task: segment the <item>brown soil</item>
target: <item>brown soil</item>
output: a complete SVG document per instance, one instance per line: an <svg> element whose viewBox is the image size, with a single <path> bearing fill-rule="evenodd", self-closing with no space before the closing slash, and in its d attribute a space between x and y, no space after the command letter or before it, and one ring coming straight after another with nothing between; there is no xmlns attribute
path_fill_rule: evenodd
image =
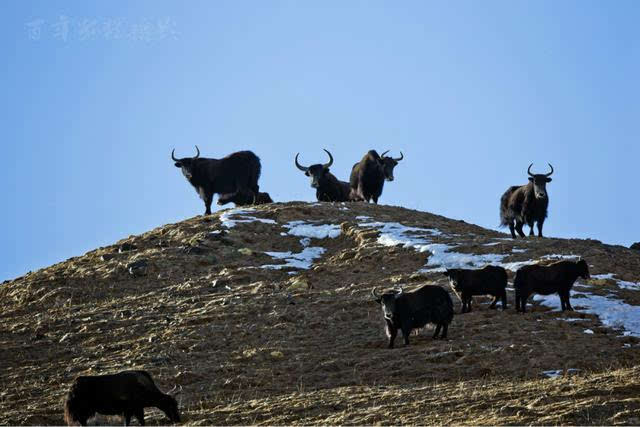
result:
<svg viewBox="0 0 640 427"><path fill-rule="evenodd" d="M640 340L601 325L597 316L580 313L579 297L573 301L577 312L565 315L534 304L526 315L515 314L511 293L507 312L487 309L489 298L477 297L473 313L455 316L446 341L432 341L429 327L412 336L411 346L387 350L380 310L371 297L372 287L406 284L410 287L433 281L450 290L443 275L418 273L430 254L377 244L377 232L357 226L357 216L440 230L454 236L459 251L473 253L510 253L512 248L527 248L504 261L536 259L549 254L576 254L588 260L592 274L615 273L618 279L640 282L640 252L591 240L557 239L500 240L498 245L483 246L507 235L436 215L394 207L365 204L311 204L293 202L259 207L250 215L277 221L277 225L258 222L242 223L226 231L216 214L167 225L0 285L0 385L0 424L62 424L64 396L75 376L110 373L126 369L147 369L163 390L182 385L180 400L184 424L640 424ZM341 225L339 238L312 241L328 250L311 268L289 276L296 269L266 270L261 265L282 263L263 253L267 251L301 251L300 237L281 236L282 225L294 219ZM640 291L620 290L612 280L592 280L586 283L596 295L614 293L629 304L640 305ZM168 421L158 410L147 409L148 424L162 424ZM130 273L128 264L145 259L147 271ZM563 378L549 379L541 374L547 370L566 370ZM564 322L563 317L582 317L584 321ZM123 244L133 245L133 250L118 251ZM99 418L100 422L120 422L116 419Z"/></svg>

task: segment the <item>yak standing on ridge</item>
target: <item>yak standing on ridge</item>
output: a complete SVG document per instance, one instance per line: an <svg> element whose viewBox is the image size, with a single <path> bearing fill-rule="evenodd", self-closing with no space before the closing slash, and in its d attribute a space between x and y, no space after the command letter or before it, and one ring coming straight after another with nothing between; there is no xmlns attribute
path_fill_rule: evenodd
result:
<svg viewBox="0 0 640 427"><path fill-rule="evenodd" d="M299 152L295 157L295 164L298 169L305 173L305 175L311 178L311 187L316 189L316 196L318 201L331 202L343 202L350 201L350 188L348 183L337 179L329 170L330 167L333 163L333 158L329 150L323 149L329 155L329 162L325 164L315 164L308 167L302 166L298 161Z"/></svg>
<svg viewBox="0 0 640 427"><path fill-rule="evenodd" d="M380 156L375 150L370 150L358 163L354 164L350 177L351 198L355 200L372 201L377 204L378 199L382 193L385 180L390 182L394 180L393 171L394 167L403 159L403 153L400 158L385 157L386 151Z"/></svg>
<svg viewBox="0 0 640 427"><path fill-rule="evenodd" d="M175 158L173 149L171 157L175 162L175 166L181 169L185 177L194 188L204 202L206 210L205 215L211 214L211 205L214 194L235 194L239 192L248 192L259 194L258 180L261 172L260 160L252 151L242 151L233 153L221 159L200 158L200 151L196 145L197 153L195 157L179 159Z"/></svg>
<svg viewBox="0 0 640 427"><path fill-rule="evenodd" d="M512 238L516 239L515 229L522 238L526 237L521 227L526 223L530 228L529 237L534 235L533 227L535 222L537 223L538 233L538 237L543 237L542 232L543 224L547 216L547 212L549 200L545 185L552 180L550 177L554 171L550 163L551 172L546 174L533 174L530 172L533 163L528 167L529 183L522 186L512 186L501 196L500 214L502 226L509 226Z"/></svg>

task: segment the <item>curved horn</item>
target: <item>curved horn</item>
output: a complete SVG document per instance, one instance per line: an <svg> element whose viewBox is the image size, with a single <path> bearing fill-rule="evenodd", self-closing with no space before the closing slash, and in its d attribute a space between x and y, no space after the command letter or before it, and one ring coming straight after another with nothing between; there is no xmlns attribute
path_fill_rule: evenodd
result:
<svg viewBox="0 0 640 427"><path fill-rule="evenodd" d="M529 176L533 177L535 175L531 173L530 170L533 165L533 164L532 162L529 166L528 171L527 171Z"/></svg>
<svg viewBox="0 0 640 427"><path fill-rule="evenodd" d="M329 158L329 162L323 165L324 168L329 168L333 163L333 158L331 154L328 150L324 149L323 150L328 154Z"/></svg>
<svg viewBox="0 0 640 427"><path fill-rule="evenodd" d="M176 149L173 149L171 155L172 160L177 162L178 161L180 160L176 158L175 158L174 154L175 150Z"/></svg>
<svg viewBox="0 0 640 427"><path fill-rule="evenodd" d="M380 155L381 158L385 156L390 150L388 150L384 152Z"/></svg>
<svg viewBox="0 0 640 427"><path fill-rule="evenodd" d="M403 154L400 150L401 156L400 158L393 158L393 160L397 162L402 160L403 158Z"/></svg>
<svg viewBox="0 0 640 427"><path fill-rule="evenodd" d="M376 299L380 297L380 295L376 293L377 286L376 288L375 286L372 290L372 294Z"/></svg>
<svg viewBox="0 0 640 427"><path fill-rule="evenodd" d="M309 168L303 166L298 163L298 159L299 153L297 153L295 157L295 164L298 169L304 172L307 172Z"/></svg>
<svg viewBox="0 0 640 427"><path fill-rule="evenodd" d="M403 288L401 287L399 287L399 291L395 296L396 298L403 294L404 292Z"/></svg>
<svg viewBox="0 0 640 427"><path fill-rule="evenodd" d="M547 173L548 174L544 175L548 177L552 175L554 171L553 167L549 162L548 164L551 169L551 172Z"/></svg>
<svg viewBox="0 0 640 427"><path fill-rule="evenodd" d="M195 157L193 158L195 159L199 158L200 154L200 151L197 145L195 147L197 151L197 153Z"/></svg>

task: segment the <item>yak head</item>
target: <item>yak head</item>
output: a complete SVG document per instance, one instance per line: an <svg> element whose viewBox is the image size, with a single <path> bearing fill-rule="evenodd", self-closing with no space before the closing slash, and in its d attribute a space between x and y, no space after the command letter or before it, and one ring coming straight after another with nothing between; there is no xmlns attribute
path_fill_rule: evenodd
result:
<svg viewBox="0 0 640 427"><path fill-rule="evenodd" d="M311 187L316 189L320 187L322 181L327 173L329 173L329 169L333 162L333 158L331 154L328 150L324 149L324 151L328 154L329 158L329 162L324 164L316 164L306 167L299 164L298 160L299 152L295 158L295 164L298 169L304 172L306 176L310 177L311 181Z"/></svg>
<svg viewBox="0 0 640 427"><path fill-rule="evenodd" d="M550 177L554 171L552 166L550 163L551 172L544 174L532 174L530 170L534 163L531 163L528 169L529 181L533 184L535 199L543 199L547 198L546 183L553 181Z"/></svg>
<svg viewBox="0 0 640 427"><path fill-rule="evenodd" d="M578 275L584 279L589 279L590 277L588 266L588 265L585 260L581 259L576 264Z"/></svg>
<svg viewBox="0 0 640 427"><path fill-rule="evenodd" d="M461 270L459 269L447 269L447 271L442 273L444 276L448 277L450 285L456 290L460 291L461 286L459 281L460 277Z"/></svg>
<svg viewBox="0 0 640 427"><path fill-rule="evenodd" d="M392 291L388 291L382 294L376 294L376 288L372 289L372 294L374 297L376 302L380 304L382 309L383 315L385 319L392 321L397 311L396 306L397 299L405 292L401 289Z"/></svg>
<svg viewBox="0 0 640 427"><path fill-rule="evenodd" d="M170 391L166 394L160 395L160 401L158 406L173 423L176 423L181 421L180 415L178 409L178 402L174 396L180 394L182 388L180 385L180 390L176 391L178 387L175 387Z"/></svg>
<svg viewBox="0 0 640 427"><path fill-rule="evenodd" d="M171 158L175 161L175 166L181 169L185 177L190 181L193 176L193 172L195 161L200 156L200 152L197 146L196 147L197 153L195 157L189 157L180 159L176 158L174 154L175 149L172 152Z"/></svg>
<svg viewBox="0 0 640 427"><path fill-rule="evenodd" d="M384 155L390 151L388 150L381 155L378 161L383 174L386 181L393 181L394 179L393 171L398 162L402 160L404 155L400 152L402 157L397 158L387 157Z"/></svg>

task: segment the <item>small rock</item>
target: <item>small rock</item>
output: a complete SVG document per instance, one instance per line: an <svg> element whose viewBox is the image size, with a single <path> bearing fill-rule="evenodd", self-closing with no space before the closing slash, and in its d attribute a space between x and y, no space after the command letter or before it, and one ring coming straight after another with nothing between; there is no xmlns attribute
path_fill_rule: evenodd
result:
<svg viewBox="0 0 640 427"><path fill-rule="evenodd" d="M118 251L120 253L121 253L138 249L137 248L137 246L131 243L127 242L126 242L119 246Z"/></svg>
<svg viewBox="0 0 640 427"><path fill-rule="evenodd" d="M101 260L104 262L106 262L115 258L117 256L114 254L110 253L106 253L101 256Z"/></svg>
<svg viewBox="0 0 640 427"><path fill-rule="evenodd" d="M254 252L251 249L247 248L242 248L237 250L240 254L247 256L253 255Z"/></svg>
<svg viewBox="0 0 640 427"><path fill-rule="evenodd" d="M270 354L272 358L276 359L280 359L284 358L284 354L280 351L279 351L275 350L277 351L272 351Z"/></svg>
<svg viewBox="0 0 640 427"><path fill-rule="evenodd" d="M146 275L148 263L146 259L140 259L136 261L128 264L127 263L126 267L130 274L134 277L140 277Z"/></svg>
<svg viewBox="0 0 640 427"><path fill-rule="evenodd" d="M303 291L311 289L307 281L303 279L295 279L287 288L288 291Z"/></svg>

